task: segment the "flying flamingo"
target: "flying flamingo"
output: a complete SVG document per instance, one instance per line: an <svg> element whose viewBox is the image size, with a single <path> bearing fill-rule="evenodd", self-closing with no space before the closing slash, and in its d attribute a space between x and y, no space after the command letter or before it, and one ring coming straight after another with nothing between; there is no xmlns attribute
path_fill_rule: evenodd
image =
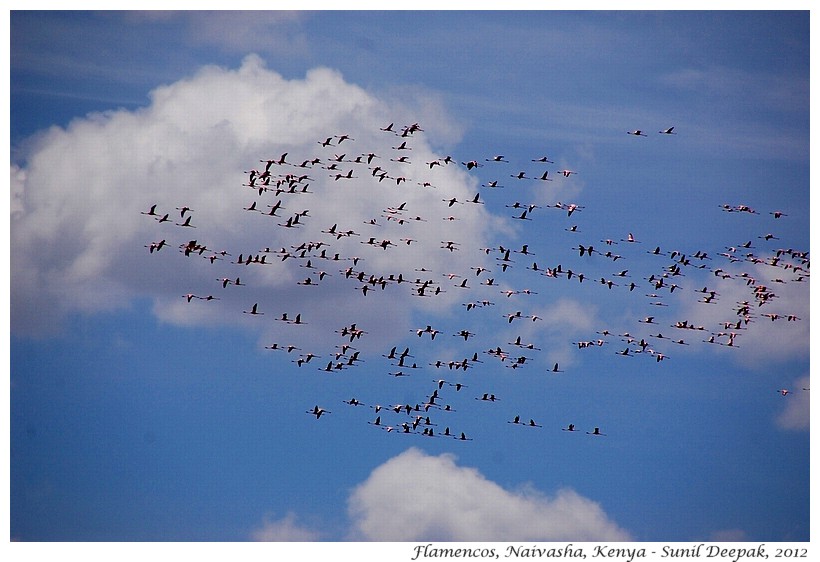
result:
<svg viewBox="0 0 820 562"><path fill-rule="evenodd" d="M318 420L323 414L330 414L331 412L319 407L317 404L312 410L309 410L305 412L312 415L315 415Z"/></svg>
<svg viewBox="0 0 820 562"><path fill-rule="evenodd" d="M258 303L255 303L250 310L243 311L243 313L254 315L261 315L265 313L259 312L258 311Z"/></svg>

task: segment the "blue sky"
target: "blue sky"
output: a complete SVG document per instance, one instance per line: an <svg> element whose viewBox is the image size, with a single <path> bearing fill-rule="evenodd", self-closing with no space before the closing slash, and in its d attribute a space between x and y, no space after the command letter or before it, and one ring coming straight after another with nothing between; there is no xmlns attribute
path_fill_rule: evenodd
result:
<svg viewBox="0 0 820 562"><path fill-rule="evenodd" d="M809 541L809 12L352 12L17 12L10 19L11 266L10 297L10 536L18 541L741 541ZM390 406L424 404L439 390L413 433L403 433L420 413L392 412ZM272 189L287 174L302 176L295 194ZM352 340L341 333L353 323L365 333ZM402 365L388 355L410 349ZM267 160L272 182L262 191ZM330 412L316 419L314 405Z"/></svg>

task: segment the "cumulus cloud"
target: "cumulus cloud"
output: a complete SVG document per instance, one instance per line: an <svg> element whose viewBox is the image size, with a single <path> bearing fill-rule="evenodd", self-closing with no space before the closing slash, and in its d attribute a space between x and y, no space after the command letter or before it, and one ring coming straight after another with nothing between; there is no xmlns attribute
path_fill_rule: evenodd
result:
<svg viewBox="0 0 820 562"><path fill-rule="evenodd" d="M240 313L257 301L269 320L286 312L314 318L304 334L350 323L349 312L392 311L390 325L403 328L412 309L443 310L457 301L456 291L443 292L439 299L415 298L410 282L454 268L469 271L468 252L448 251L440 246L449 240L481 245L502 224L480 205L461 203L474 195L477 182L459 164L428 166L439 157L425 131L404 138L379 129L394 121L394 130L434 115L437 122L445 121L441 108L411 102L414 112L394 101L388 104L327 68L313 69L302 79L287 80L267 69L260 58L251 54L237 70L206 66L195 75L155 89L146 108L92 114L39 134L12 167L11 248L12 271L11 298L12 327L15 332L35 334L53 329L66 314L126 308L135 297L150 298L157 317L176 324L249 324L254 320ZM270 165L274 183L289 174L306 177L295 194L251 186L250 169L263 173L268 159L278 160L286 152L286 163ZM355 270L377 278L402 275L407 284L379 287L362 299L362 282L343 278L342 271L355 264ZM340 261L313 259L310 267L300 268L281 251L297 253L301 243L322 241L328 257L340 255ZM257 256L268 253L265 266L236 264L239 255ZM296 284L310 276L315 282L324 270L323 287L319 292ZM207 250L184 257L179 249L193 239ZM218 279L241 277L245 286L222 290ZM220 300L184 302L185 293L216 296ZM380 313L374 319L373 333L387 327L387 315ZM328 232L335 223L339 231L355 231L355 235L339 238ZM406 140L409 163L400 161L398 146ZM302 217L297 229L282 226L299 213ZM372 172L376 165L390 173L382 182ZM443 199L458 198L458 208L450 210ZM281 304L300 302L300 310L284 308ZM165 240L162 250L150 252L151 245ZM377 155L368 165L361 156L371 152ZM364 243L390 240L387 248ZM326 169L336 157L338 170ZM145 215L154 204L157 215ZM266 214L278 204L276 216ZM403 205L402 213L387 212ZM351 174L355 180L333 176Z"/></svg>
<svg viewBox="0 0 820 562"><path fill-rule="evenodd" d="M791 393L784 396L785 404L782 411L776 418L776 422L779 427L786 430L808 430L810 426L810 398L809 394L810 382L810 377L804 376L795 381L791 389Z"/></svg>
<svg viewBox="0 0 820 562"><path fill-rule="evenodd" d="M10 189L11 193L10 208L10 213L12 217L19 215L23 212L22 193L23 187L25 183L25 173L19 166L12 164L10 171Z"/></svg>
<svg viewBox="0 0 820 562"><path fill-rule="evenodd" d="M515 332L510 332L511 339L520 336L523 342L537 342L545 350L546 360L549 365L558 362L564 365L569 365L578 360L577 349L571 338L588 339L600 323L597 317L597 309L594 305L582 303L574 299L564 297L557 299L547 306L541 306L531 311L531 315L537 319L530 321L525 321L516 326Z"/></svg>
<svg viewBox="0 0 820 562"><path fill-rule="evenodd" d="M221 10L217 13L208 10L186 11L163 10L157 11L129 11L108 16L122 20L138 29L141 24L170 23L182 23L185 32L182 38L193 45L211 45L224 50L241 53L254 52L289 53L303 55L310 50L300 24L309 15L305 12L283 10L261 11L243 11Z"/></svg>
<svg viewBox="0 0 820 562"><path fill-rule="evenodd" d="M300 23L307 17L306 12L279 10L270 11L220 11L218 17L207 11L180 12L188 23L188 40L194 44L205 44L240 53L251 51L281 54L285 52L295 55L305 55L310 53L310 45Z"/></svg>
<svg viewBox="0 0 820 562"><path fill-rule="evenodd" d="M712 346L712 351L725 353L744 366L758 368L773 362L807 357L809 353L810 308L806 305L809 301L809 283L794 281L801 276L796 272L791 272L764 264L726 265L724 269L731 277L719 286L718 307L687 299L680 313L692 323L712 329L730 321L733 325L721 331L727 334L735 332L734 349L723 346ZM776 295L761 306L752 291L763 288ZM736 329L736 322L745 317L737 312L744 301L749 303L749 322L742 321L740 329ZM728 342L728 336L724 336L717 341ZM710 286L714 288L714 281L707 280ZM731 303L731 308L727 307L722 303Z"/></svg>
<svg viewBox="0 0 820 562"><path fill-rule="evenodd" d="M487 479L476 469L457 465L454 455L430 456L414 447L376 468L367 479L351 493L348 508L353 527L353 540L384 541L415 541L419 540L458 541L630 541L630 535L610 519L599 504L568 489L561 489L551 498L534 490L510 491Z"/></svg>
<svg viewBox="0 0 820 562"><path fill-rule="evenodd" d="M263 542L307 542L319 540L322 535L318 532L298 524L296 515L291 512L284 517L277 520L265 519L261 526L253 530L250 535L251 540Z"/></svg>

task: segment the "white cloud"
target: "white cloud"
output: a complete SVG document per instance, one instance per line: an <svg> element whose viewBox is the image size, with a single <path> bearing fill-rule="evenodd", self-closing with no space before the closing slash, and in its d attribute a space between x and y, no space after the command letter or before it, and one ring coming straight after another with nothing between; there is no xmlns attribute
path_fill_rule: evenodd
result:
<svg viewBox="0 0 820 562"><path fill-rule="evenodd" d="M569 489L561 489L552 497L545 496L534 490L510 491L487 479L476 469L458 466L453 455L429 456L414 447L376 468L367 479L353 491L349 500L349 514L352 520L354 540L387 541L437 540L442 541L630 541L630 535L614 523L597 503Z"/></svg>
<svg viewBox="0 0 820 562"><path fill-rule="evenodd" d="M706 283L719 291L718 306L706 305L698 301L687 299L681 313L682 317L713 332L736 333L733 349L723 346L712 346L712 351L721 352L733 358L743 366L758 368L776 362L808 357L809 345L810 309L807 305L809 301L809 283L792 281L800 275L793 272L763 264L752 265L745 263L738 266L724 265L723 269L731 276L718 285L714 277ZM724 322L735 323L744 316L737 314L742 302L749 302L750 322L741 324L741 329L720 329ZM754 289L763 287L776 295L761 306L753 295ZM756 280L754 284L748 285L743 273ZM728 342L728 336L716 338L723 343ZM692 351L702 351L702 346L693 346ZM790 315L796 316L797 320L787 320ZM777 315L773 321L769 315Z"/></svg>
<svg viewBox="0 0 820 562"><path fill-rule="evenodd" d="M261 526L253 530L250 535L251 539L255 541L268 542L307 542L319 540L322 536L319 532L297 524L297 518L294 513L290 512L284 517L277 520L272 520L266 517Z"/></svg>
<svg viewBox="0 0 820 562"><path fill-rule="evenodd" d="M371 315L389 306L396 316L389 323L403 329L412 309L444 310L460 298L456 291L443 292L438 299L414 298L410 283L374 290L364 298L358 288L364 283L344 279L340 272L353 262L312 259L315 269L303 269L271 252L265 266L231 264L240 255L259 255L264 247L291 249L306 241L324 241L328 256L362 257L356 269L377 277L402 274L405 280L436 276L453 268L468 272L475 254L441 249L441 241L452 240L481 246L502 224L480 205L462 204L451 210L441 199L453 197L463 201L475 195L477 181L457 164L430 168L426 163L443 156L432 151L429 131L404 138L378 130L394 120L394 128L430 117L451 141L455 127L447 125L442 109L429 101L388 104L342 78L339 73L322 67L309 71L304 79L287 80L265 68L261 58L251 55L236 70L207 66L193 76L155 89L148 107L94 114L40 134L26 150L21 163L12 164L11 268L12 327L17 333L39 333L55 328L66 313L109 310L128 306L135 296L152 298L156 315L165 321L182 324L250 324L252 319L240 312L257 302L270 321L285 312L302 313L312 326L303 332L350 324L350 311L373 318L372 333L388 324L384 314ZM260 160L277 159L286 151L288 164L319 157L325 167L335 155L345 155L339 171L353 170L356 181L336 180L324 167L272 166L273 175L309 174L309 194L260 193L245 186L250 168L265 169ZM194 238L211 252L226 250L233 255L212 263L197 255L186 258L179 253L179 246ZM408 180L399 185L391 178L379 183L366 164L349 162L368 151L379 155L371 164ZM321 270L329 274L319 292L296 282ZM387 221L384 210L406 203L404 218L422 217L425 221ZM243 210L255 201L265 211L279 199L283 204L276 218ZM407 139L411 164L390 161L400 153L392 147ZM246 287L222 289L217 278L241 276ZM276 226L302 211L310 211L297 229ZM321 231L334 225L360 235L339 239ZM354 139L323 148L318 141L346 133ZM219 300L185 303L182 294L217 295ZM159 214L170 213L165 224L142 214L156 203ZM192 229L178 226L182 206L190 207ZM363 244L371 237L396 243L387 250ZM150 254L147 246L164 239L169 246ZM415 239L408 247L399 238ZM459 221L442 220L452 213ZM375 218L380 226L363 224ZM422 266L432 273L417 273Z"/></svg>
<svg viewBox="0 0 820 562"><path fill-rule="evenodd" d="M531 315L538 318L534 321L521 321L510 334L510 339L520 336L524 343L536 342L544 351L545 359L549 365L558 362L566 367L578 359L576 342L580 339L587 340L601 324L597 319L597 311L595 305L583 304L575 299L560 298L548 305L529 310Z"/></svg>
<svg viewBox="0 0 820 562"><path fill-rule="evenodd" d="M808 430L810 426L810 391L805 389L810 389L810 377L806 376L800 378L794 382L792 388L786 389L792 392L782 397L785 403L783 409L776 419L777 425L783 429L790 430Z"/></svg>
<svg viewBox="0 0 820 562"><path fill-rule="evenodd" d="M304 55L310 53L310 45L300 23L307 17L307 12L281 10L261 11L227 11L219 10L218 15L208 11L198 11L182 12L188 23L188 40L194 44L212 45L239 53L262 50L267 53L298 55Z"/></svg>
<svg viewBox="0 0 820 562"><path fill-rule="evenodd" d="M10 190L11 194L10 205L10 213L12 217L16 215L22 214L24 209L22 201L23 189L25 182L25 172L18 166L12 164L10 170Z"/></svg>
<svg viewBox="0 0 820 562"><path fill-rule="evenodd" d="M242 53L253 52L271 52L283 57L285 53L303 55L309 52L309 46L302 29L301 23L309 16L308 12L281 10L258 11L210 10L170 10L152 11L128 11L109 16L137 29L143 24L182 24L185 33L181 36L192 45L212 45L223 50Z"/></svg>

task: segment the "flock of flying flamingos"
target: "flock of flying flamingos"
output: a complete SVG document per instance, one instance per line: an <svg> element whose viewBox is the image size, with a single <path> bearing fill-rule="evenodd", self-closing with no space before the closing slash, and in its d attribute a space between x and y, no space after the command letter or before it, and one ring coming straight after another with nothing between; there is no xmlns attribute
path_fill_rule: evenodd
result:
<svg viewBox="0 0 820 562"><path fill-rule="evenodd" d="M728 304L725 319L719 326L702 326L682 319L661 329L660 313L647 315L637 322L644 335L602 329L587 339L571 343L580 350L614 348L614 353L623 357L643 356L659 363L669 358L669 349L689 344L737 347L749 322L800 322L796 313L780 314L766 310L779 297L771 284L806 282L809 277L809 252L777 247L773 233L758 236L769 249L758 252L752 240L711 253L699 249L693 253L644 245L630 232L625 238L580 242L572 248L576 262L602 255L604 263L629 263L630 251L655 256L661 266L647 277L637 277L626 267L608 275L589 275L572 266L539 264L534 250L527 244L518 247L473 248L483 264L459 273L443 273L420 268L411 271L367 272L368 254L392 251L420 243L411 237L383 238L388 231L401 233L407 225L436 220L448 222L462 220L457 211L461 206L484 205L480 192L471 198L442 197L439 209L412 209L406 201L387 208L356 230L341 224L324 225L320 239L304 240L300 232L311 220L310 211L286 212L292 201L307 197L320 198L322 191L347 183L364 183L402 195L403 190L437 188L428 177L405 177L406 169L431 171L438 167L461 166L470 173L485 166L501 171L508 160L502 155L460 162L448 156L425 162L409 169L415 136L424 131L417 122L400 128L393 123L381 128L380 133L398 138L389 155L355 150L356 140L344 134L317 140L317 153L298 157L286 152L249 170L242 187L255 197L243 210L273 217L281 239L294 238L294 243L277 250L269 247L248 253L216 251L190 236L176 247L185 258L204 258L219 269L215 291L244 286L244 267L280 263L302 270L298 286L319 287L330 277L353 288L349 298L368 298L368 294L405 286L413 297L435 298L448 290L481 295L464 303L465 312L505 305L538 291L511 288L504 278L510 270L524 268L543 279L539 283L571 282L630 292L648 299L649 306L666 307L665 298L676 291L694 293L703 305L718 305L722 283L736 283L748 288L748 299ZM385 405L365 404L354 397L344 401L348 406L375 409L366 423L390 433L473 440L465 431L454 430L441 418L453 408L445 401L467 387L464 374L488 356L511 370L527 368L540 348L518 336L510 341L454 359L441 359L419 366L409 346L398 345L381 355L395 368L389 375L403 378L427 369L446 370L452 379L435 378L429 392L416 402ZM325 337L329 352L294 354L302 349L292 344L272 343L267 349L284 351L298 367L320 364L317 369L330 374L353 368L366 361L355 345L368 333L359 322L339 327ZM167 212L152 205L143 215L181 229L195 228L192 208L183 205ZM515 182L529 180L533 182L563 181L578 172L567 169L541 171L530 175L525 171L505 175ZM510 220L532 221L539 204L507 203ZM510 328L522 321L539 322L539 316L512 309L494 319ZM547 207L563 214L567 221L575 220L585 207L576 203L557 202ZM424 247L421 252L468 252L467 243L444 239L438 247ZM354 238L369 248L364 256L347 255L336 245ZM772 273L769 279L760 279L724 263L768 267ZM711 275L714 284L694 288L685 275L694 270ZM429 324L412 331L420 339L443 340L442 332ZM285 313L271 316L285 327L307 324L310 320ZM254 317L272 315L259 302L251 303L241 313ZM527 427L544 427L529 416L516 415L506 423ZM726 213L762 215L748 206L723 204ZM597 436L607 435L595 426L584 432L571 423L559 429ZM165 238L146 245L152 255L172 245ZM219 300L220 296L185 293L186 302ZM447 341L469 342L476 334L464 328ZM487 403L502 400L490 392L477 392L470 398ZM333 412L317 405L304 412L318 419ZM531 159L532 167L556 163L545 156ZM503 187L502 180L494 179L480 186L489 190ZM546 372L552 374L565 372L556 361ZM674 126L658 131L659 135L675 135ZM646 138L646 131L633 129L627 134ZM478 325L495 331L486 316ZM568 224L564 231L578 233L578 224ZM769 212L775 220L787 216L781 211ZM778 389L784 397L793 391Z"/></svg>

